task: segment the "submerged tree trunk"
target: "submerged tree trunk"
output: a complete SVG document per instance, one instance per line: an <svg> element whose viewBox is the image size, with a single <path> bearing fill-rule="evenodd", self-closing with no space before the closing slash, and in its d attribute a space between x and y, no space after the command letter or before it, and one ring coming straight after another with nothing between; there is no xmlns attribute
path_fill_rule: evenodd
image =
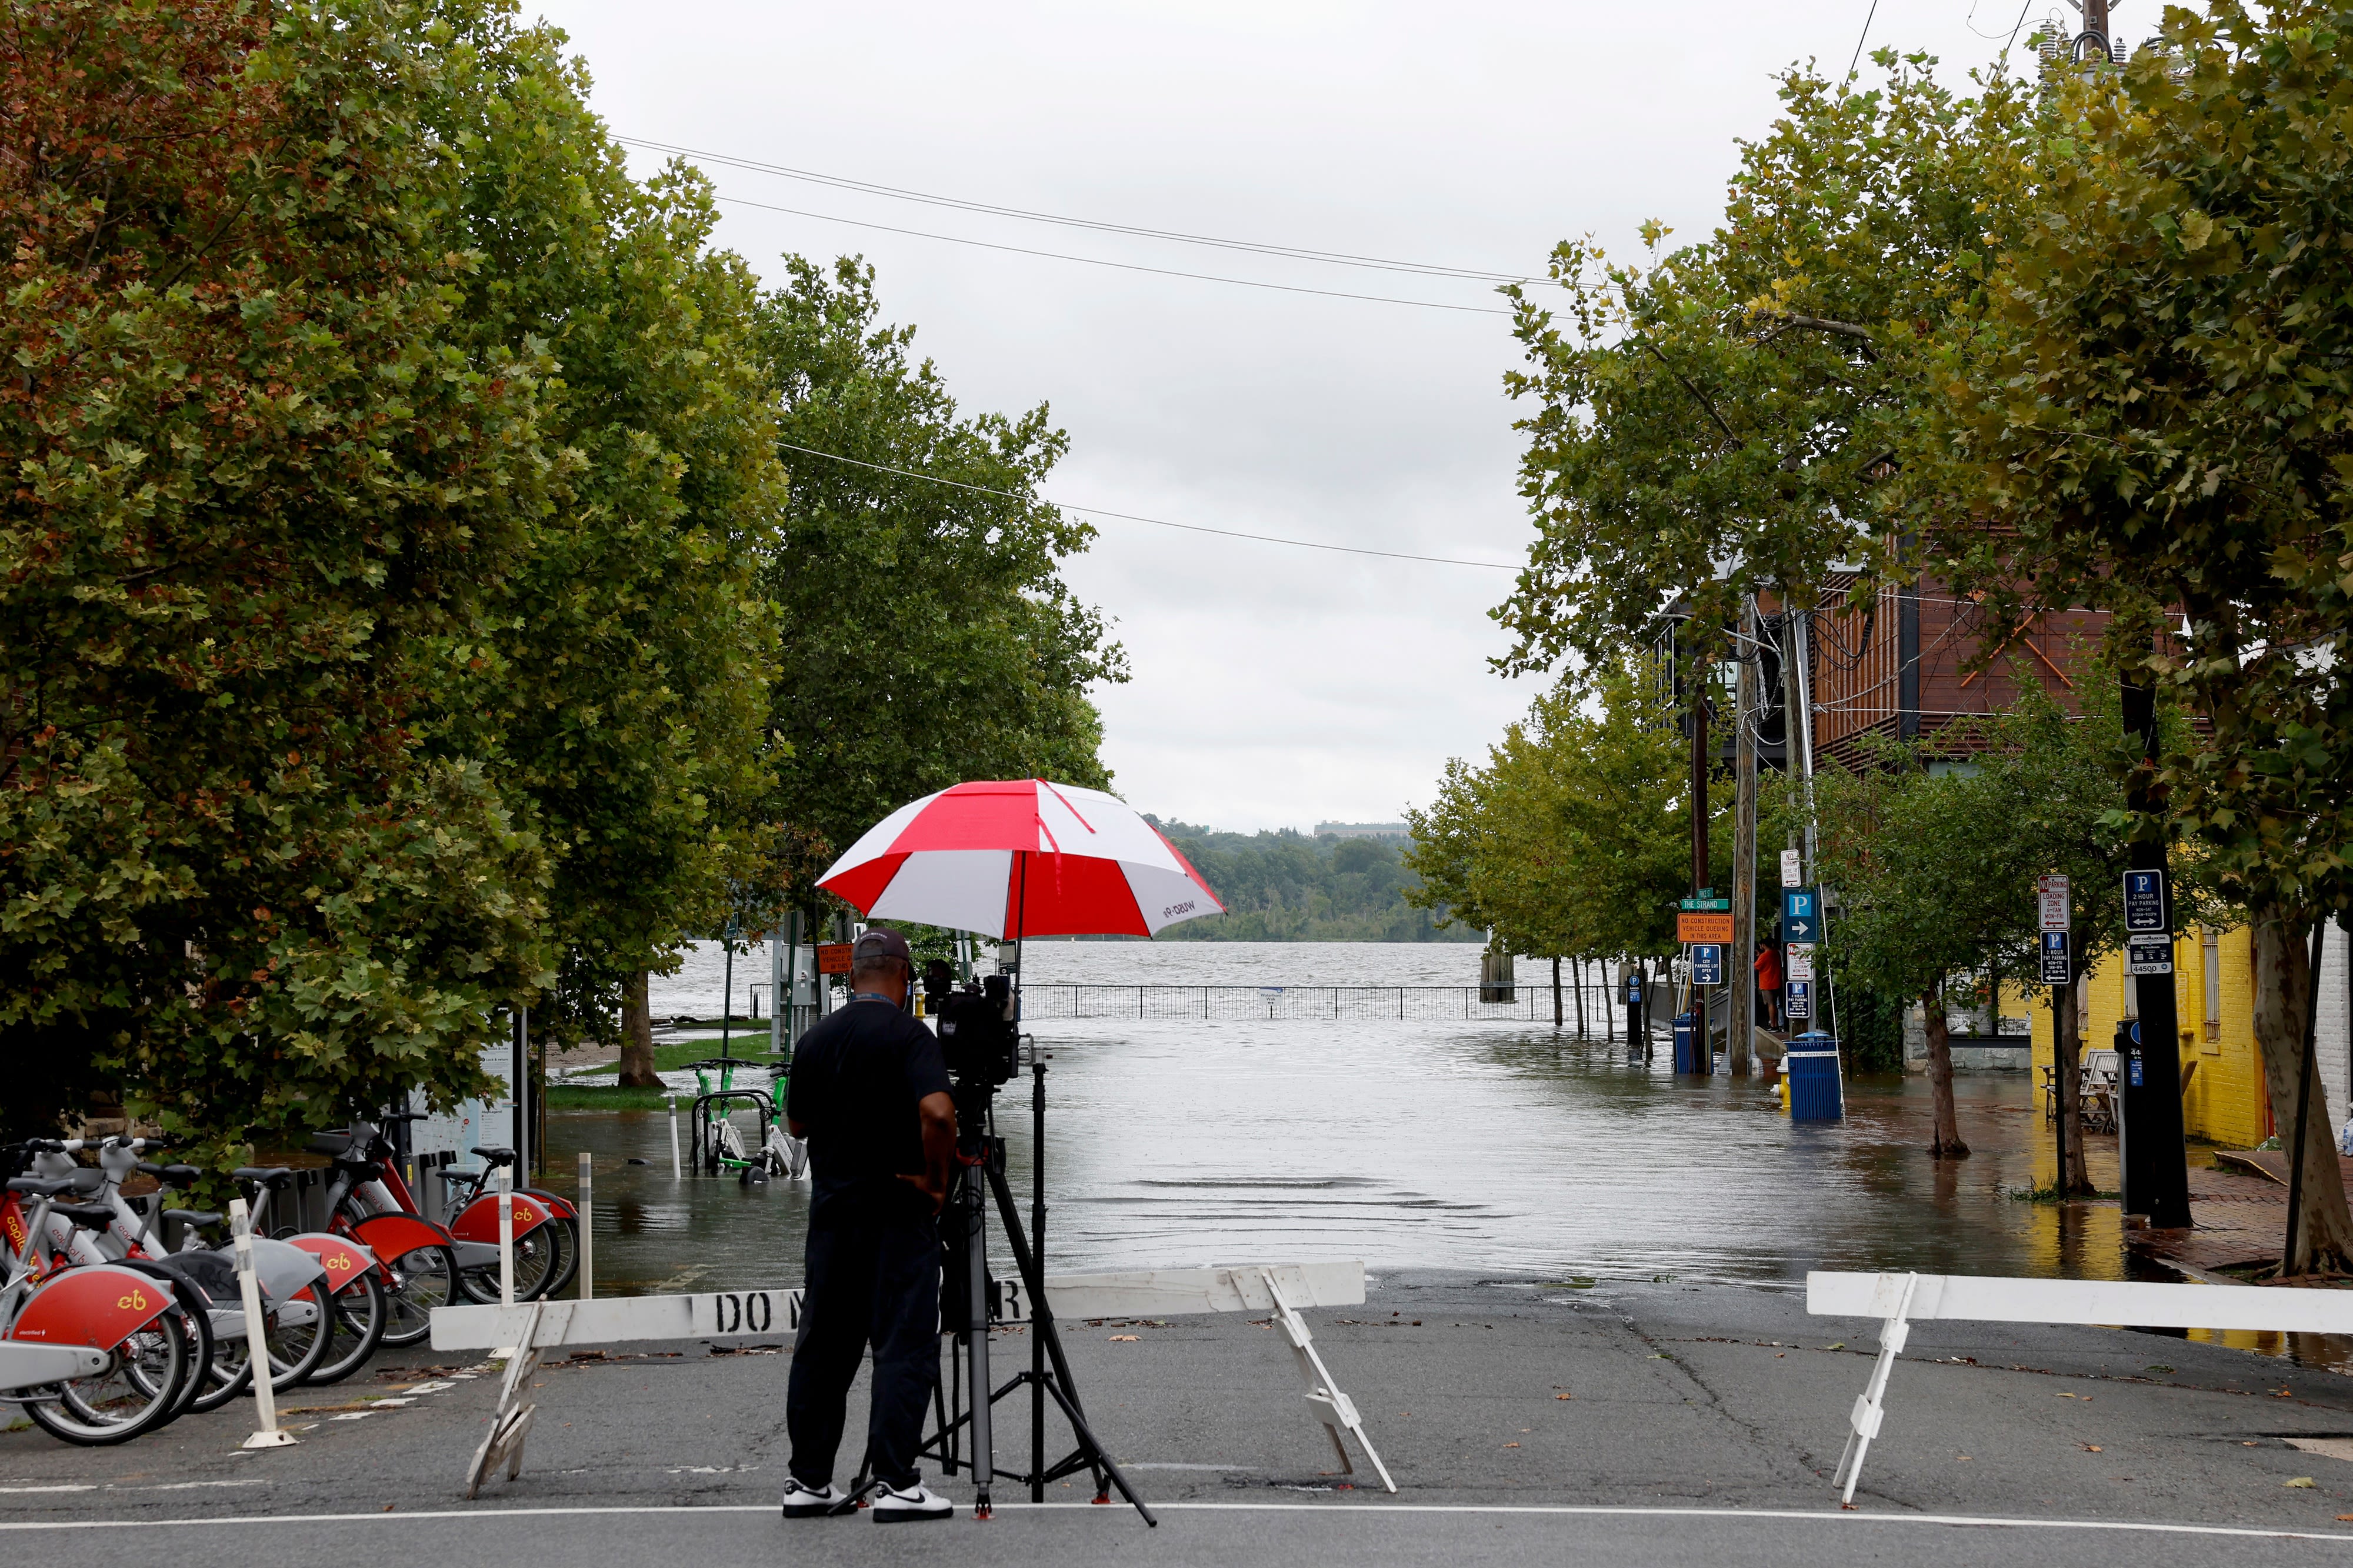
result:
<svg viewBox="0 0 2353 1568"><path fill-rule="evenodd" d="M632 973L625 990L622 1012L622 1045L617 1080L620 1087L644 1089L662 1087L655 1068L649 1009L648 971L640 970Z"/></svg>
<svg viewBox="0 0 2353 1568"><path fill-rule="evenodd" d="M2254 1029L2282 1149L2294 1160L2299 1087L2308 1087L2297 1234L2285 1238L2285 1274L2353 1273L2353 1222L2342 1185L2336 1141L2327 1124L2327 1101L2316 1071L2306 1061L2308 1036L2306 1014L2312 1001L2312 975L2305 932L2274 912L2257 910L2253 921Z"/></svg>
<svg viewBox="0 0 2353 1568"><path fill-rule="evenodd" d="M1954 1094L1948 1025L1940 984L1923 995L1929 1079L1933 1101L1934 1132L1930 1152L1936 1158L1961 1158L1971 1152L1958 1134Z"/></svg>
<svg viewBox="0 0 2353 1568"><path fill-rule="evenodd" d="M1587 983L1586 960L1580 957L1573 960L1575 982L1574 985L1578 1038L1588 1038L1585 993Z"/></svg>
<svg viewBox="0 0 2353 1568"><path fill-rule="evenodd" d="M2094 1190L2089 1179L2084 1149L2081 1109L2081 1041L2078 1014L2073 987L2054 991L2053 1019L2058 1110L2066 1163L2056 1178L2061 1197L2094 1195Z"/></svg>

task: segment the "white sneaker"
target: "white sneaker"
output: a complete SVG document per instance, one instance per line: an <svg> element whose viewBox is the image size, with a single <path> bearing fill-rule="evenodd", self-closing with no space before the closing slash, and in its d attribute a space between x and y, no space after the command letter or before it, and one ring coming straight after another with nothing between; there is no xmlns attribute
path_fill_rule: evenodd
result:
<svg viewBox="0 0 2353 1568"><path fill-rule="evenodd" d="M878 1523L928 1520L943 1520L953 1516L953 1504L918 1483L903 1489L885 1488L878 1493L872 1505L872 1516Z"/></svg>
<svg viewBox="0 0 2353 1568"><path fill-rule="evenodd" d="M781 1514L786 1519L822 1517L843 1511L849 1498L828 1483L821 1489L810 1489L794 1478L788 1478L782 1502Z"/></svg>

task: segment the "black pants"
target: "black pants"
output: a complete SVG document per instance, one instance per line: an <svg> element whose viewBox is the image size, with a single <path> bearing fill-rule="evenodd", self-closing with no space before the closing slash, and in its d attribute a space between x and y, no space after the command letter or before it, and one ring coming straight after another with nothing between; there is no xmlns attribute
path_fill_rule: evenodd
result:
<svg viewBox="0 0 2353 1568"><path fill-rule="evenodd" d="M927 1217L812 1225L807 1241L804 1301L788 1384L786 1415L793 1476L812 1488L828 1484L843 1431L848 1393L871 1342L875 1358L869 1422L869 1453L876 1478L893 1487L909 1487L921 1479L913 1462L939 1372L938 1317L940 1254L936 1219Z"/></svg>

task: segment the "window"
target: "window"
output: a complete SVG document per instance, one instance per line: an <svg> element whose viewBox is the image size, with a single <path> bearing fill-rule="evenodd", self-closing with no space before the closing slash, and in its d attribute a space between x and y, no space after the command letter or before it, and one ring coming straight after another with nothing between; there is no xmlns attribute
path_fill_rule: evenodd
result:
<svg viewBox="0 0 2353 1568"><path fill-rule="evenodd" d="M2201 928L2200 939L2203 961L2204 1031L2204 1054L2218 1055L2221 1026L2221 967L2218 932Z"/></svg>

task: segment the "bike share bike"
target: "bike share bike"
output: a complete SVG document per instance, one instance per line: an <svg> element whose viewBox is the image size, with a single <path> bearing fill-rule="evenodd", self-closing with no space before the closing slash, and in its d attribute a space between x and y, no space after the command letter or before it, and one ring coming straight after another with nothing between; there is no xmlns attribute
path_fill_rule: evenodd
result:
<svg viewBox="0 0 2353 1568"><path fill-rule="evenodd" d="M31 1222L12 1196L7 1201L11 1263L37 1271L73 1265L114 1264L139 1271L172 1286L194 1338L193 1375L174 1410L216 1410L247 1391L251 1374L248 1334L230 1246L206 1247L200 1233L225 1223L218 1215L164 1207L160 1192L145 1212L121 1194L122 1181L134 1171L155 1177L162 1187L188 1187L201 1175L194 1166L157 1164L138 1155L163 1147L157 1141L114 1136L98 1140L35 1140L8 1151L12 1163L31 1164L31 1178L90 1201L73 1206L50 1204L46 1219ZM338 1382L366 1363L380 1341L387 1312L375 1261L364 1247L326 1233L295 1233L289 1227L276 1239L256 1237L252 1244L274 1385ZM272 1194L293 1179L289 1168L245 1167L231 1174L256 1188L256 1213L266 1213ZM157 1219L181 1221L188 1232L179 1251L167 1249L154 1227ZM72 1156L92 1153L98 1168L80 1167ZM29 1256L20 1242L37 1237L43 1247Z"/></svg>
<svg viewBox="0 0 2353 1568"><path fill-rule="evenodd" d="M733 1171L742 1184L760 1184L776 1175L797 1181L807 1173L808 1163L805 1141L791 1137L783 1119L790 1062L772 1067L769 1089L735 1085L734 1070L759 1067L754 1060L723 1056L686 1064L696 1075L697 1095L692 1107L692 1133L698 1167L710 1176ZM739 1106L748 1106L757 1116L762 1138L757 1149L748 1149L732 1115Z"/></svg>
<svg viewBox="0 0 2353 1568"><path fill-rule="evenodd" d="M397 1347L418 1343L429 1334L431 1310L468 1300L486 1304L501 1300L498 1196L489 1186L492 1172L517 1163L512 1149L477 1146L471 1152L483 1162L480 1171L441 1171L452 1219L445 1226L427 1219L402 1173L400 1153L376 1121L354 1121L346 1132L318 1135L309 1147L332 1157L327 1205L332 1230L367 1246L385 1262L392 1320L383 1342ZM554 1294L569 1284L578 1267L577 1210L566 1198L541 1189L517 1186L512 1195L515 1300L523 1301ZM378 1119L396 1127L423 1119L417 1112L392 1112Z"/></svg>
<svg viewBox="0 0 2353 1568"><path fill-rule="evenodd" d="M975 1519L992 1517L992 1481L1003 1479L1029 1486L1032 1503L1042 1503L1047 1485L1083 1469L1092 1474L1098 1502L1107 1502L1113 1486L1149 1525L1158 1521L1096 1439L1086 1419L1046 1296L1043 1282L1045 1066L1031 1039L1027 1056L1032 1086L1034 1190L1030 1228L1026 1235L1006 1174L1006 1144L994 1130L994 1098L1024 1065L1015 978L1001 973L956 987L948 963L935 959L925 965L923 986L927 1012L934 1018L956 1108L959 1159L943 1208L942 1332L951 1334L952 1358L945 1391L934 1384L936 1431L918 1450L950 1475L967 1468L976 1479ZM990 1327L1013 1319L987 1257L987 1221L992 1197L1028 1300L1031 1365L999 1387L992 1386L989 1359ZM1031 1456L1028 1470L1008 1469L997 1464L990 1415L995 1404L1025 1386L1030 1391ZM1075 1447L1050 1464L1045 1455L1045 1409L1050 1397L1071 1427ZM876 1485L863 1468L849 1491L850 1507Z"/></svg>

